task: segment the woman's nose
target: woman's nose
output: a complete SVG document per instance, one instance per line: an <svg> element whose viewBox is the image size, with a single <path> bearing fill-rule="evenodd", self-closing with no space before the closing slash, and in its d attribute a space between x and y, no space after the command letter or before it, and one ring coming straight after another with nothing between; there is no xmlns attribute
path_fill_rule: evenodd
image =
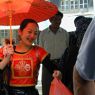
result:
<svg viewBox="0 0 95 95"><path fill-rule="evenodd" d="M34 33L33 35L32 33L30 36L30 39L34 39L35 37Z"/></svg>

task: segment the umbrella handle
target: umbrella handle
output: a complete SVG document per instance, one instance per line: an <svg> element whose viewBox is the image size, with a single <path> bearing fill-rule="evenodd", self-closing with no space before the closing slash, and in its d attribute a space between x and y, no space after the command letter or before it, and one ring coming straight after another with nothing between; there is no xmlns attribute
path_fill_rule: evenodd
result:
<svg viewBox="0 0 95 95"><path fill-rule="evenodd" d="M9 17L10 27L10 45L12 45L12 15L11 13Z"/></svg>

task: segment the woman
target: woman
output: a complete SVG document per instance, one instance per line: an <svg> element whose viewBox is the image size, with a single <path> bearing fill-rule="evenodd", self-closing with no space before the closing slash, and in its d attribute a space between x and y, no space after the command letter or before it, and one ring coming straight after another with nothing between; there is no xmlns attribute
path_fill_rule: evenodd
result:
<svg viewBox="0 0 95 95"><path fill-rule="evenodd" d="M19 44L16 45L14 49L14 54L12 55L10 61L11 59L10 66L10 71L9 88L9 95L39 95L37 89L36 90L35 86L37 83L38 73L40 65L41 62L45 67L47 67L52 74L53 70L58 69L57 66L52 65L54 64L50 64L49 57L50 55L42 48L38 46L32 45L33 41L37 38L37 34L39 30L39 28L37 22L31 19L26 19L24 20L23 20L20 26L20 28L18 32L20 39ZM57 77L61 76L60 75L59 71L55 71L53 75ZM4 67L0 69L2 69L5 67L3 66L1 67Z"/></svg>

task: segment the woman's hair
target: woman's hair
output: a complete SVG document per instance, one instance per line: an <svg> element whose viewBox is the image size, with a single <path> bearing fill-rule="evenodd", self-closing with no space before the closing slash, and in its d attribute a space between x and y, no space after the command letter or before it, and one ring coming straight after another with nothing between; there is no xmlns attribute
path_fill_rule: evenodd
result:
<svg viewBox="0 0 95 95"><path fill-rule="evenodd" d="M5 44L10 44L10 40L6 38L5 41L4 39Z"/></svg>
<svg viewBox="0 0 95 95"><path fill-rule="evenodd" d="M79 21L82 21L86 18L84 16L80 15L81 16L76 17L74 21L75 26L77 25L75 24Z"/></svg>
<svg viewBox="0 0 95 95"><path fill-rule="evenodd" d="M8 44L10 44L10 39L6 39L8 38L4 39L4 43L7 45ZM13 38L12 40L12 44L14 45L15 44L15 40Z"/></svg>
<svg viewBox="0 0 95 95"><path fill-rule="evenodd" d="M26 27L28 23L34 23L38 26L37 22L35 20L31 19L25 19L21 22L20 26L20 30L22 30Z"/></svg>

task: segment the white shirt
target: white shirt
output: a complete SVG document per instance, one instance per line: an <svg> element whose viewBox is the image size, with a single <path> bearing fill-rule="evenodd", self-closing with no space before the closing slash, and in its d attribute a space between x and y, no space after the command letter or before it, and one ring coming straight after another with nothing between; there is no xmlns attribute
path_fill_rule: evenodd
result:
<svg viewBox="0 0 95 95"><path fill-rule="evenodd" d="M59 59L61 57L65 50L69 45L69 34L70 33L66 32L67 31L61 28L60 27L56 33L55 35L48 27L47 29L46 29L40 33L39 40L39 45L43 47L47 50L47 52L51 54L51 59Z"/></svg>

